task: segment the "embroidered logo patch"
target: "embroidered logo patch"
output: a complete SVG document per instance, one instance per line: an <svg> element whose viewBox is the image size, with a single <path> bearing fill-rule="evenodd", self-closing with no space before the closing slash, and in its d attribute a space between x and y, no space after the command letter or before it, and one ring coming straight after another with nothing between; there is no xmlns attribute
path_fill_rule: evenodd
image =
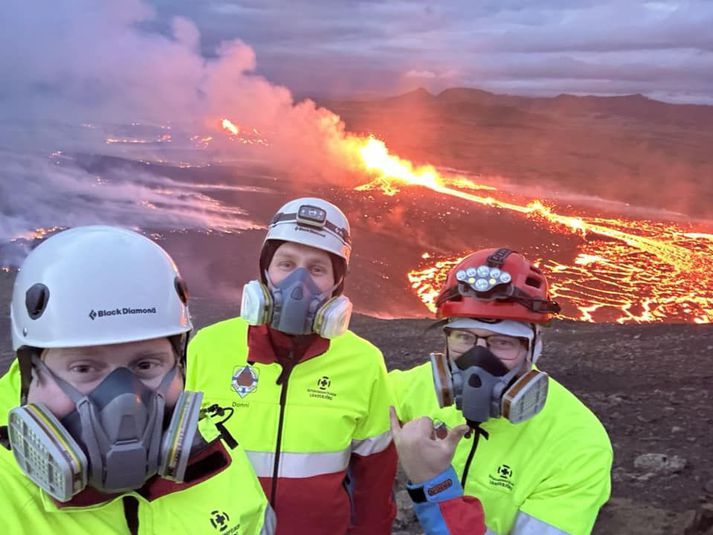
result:
<svg viewBox="0 0 713 535"><path fill-rule="evenodd" d="M219 510L213 510L210 514L210 523L219 535L237 535L240 531L240 524L233 524L229 515L227 512Z"/></svg>
<svg viewBox="0 0 713 535"><path fill-rule="evenodd" d="M506 464L502 464L497 467L494 474L489 474L489 482L491 486L500 487L509 491L513 490L514 484L512 480L513 474L512 468Z"/></svg>
<svg viewBox="0 0 713 535"><path fill-rule="evenodd" d="M331 379L327 376L320 376L314 384L318 388L307 388L308 395L313 398L325 399L331 401L336 395L336 393L330 390L332 383Z"/></svg>
<svg viewBox="0 0 713 535"><path fill-rule="evenodd" d="M239 367L234 370L231 381L232 387L239 396L243 398L252 392L256 390L258 383L258 373L256 369L249 365L244 365L246 366Z"/></svg>

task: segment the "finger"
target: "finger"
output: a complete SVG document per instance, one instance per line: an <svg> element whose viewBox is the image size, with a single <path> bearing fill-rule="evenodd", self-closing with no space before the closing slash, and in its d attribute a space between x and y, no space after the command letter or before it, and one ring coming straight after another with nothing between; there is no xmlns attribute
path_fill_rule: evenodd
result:
<svg viewBox="0 0 713 535"><path fill-rule="evenodd" d="M392 406L389 407L391 427L392 433L396 433L401 430L401 425L398 418L395 408Z"/></svg>
<svg viewBox="0 0 713 535"><path fill-rule="evenodd" d="M426 416L424 416L410 422L411 428L421 436L426 436L430 437L433 433L433 420Z"/></svg>

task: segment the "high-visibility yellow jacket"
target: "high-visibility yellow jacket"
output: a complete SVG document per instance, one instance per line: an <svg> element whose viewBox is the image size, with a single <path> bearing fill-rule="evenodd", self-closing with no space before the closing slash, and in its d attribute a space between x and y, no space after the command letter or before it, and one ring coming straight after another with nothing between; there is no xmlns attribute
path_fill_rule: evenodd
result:
<svg viewBox="0 0 713 535"><path fill-rule="evenodd" d="M490 419L481 426L488 434L488 438L480 436L464 489L464 494L477 497L482 504L489 534L537 535L542 533L579 535L590 533L600 508L608 499L610 492L610 475L613 453L607 433L595 415L564 387L550 377L547 400L541 412L526 422L514 424L503 418ZM466 422L455 406L440 408L434 391L431 364L427 363L406 371L392 371L389 377L396 401L399 419L405 422L425 415L453 427ZM452 462L460 478L474 440L462 439L458 446ZM458 507L452 507L449 512L451 525L457 525Z"/></svg>
<svg viewBox="0 0 713 535"><path fill-rule="evenodd" d="M196 475L189 481L179 484L155 476L141 489L116 496L110 499L88 488L65 504L56 502L26 477L15 461L12 453L0 446L0 524L3 533L15 535L56 534L88 535L121 534L169 535L214 533L218 535L269 534L274 533L274 515L268 506L266 498L244 453L239 448L229 453L217 438L217 432L211 423L204 420L199 428L210 445L190 458L188 471ZM7 411L19 404L20 380L19 369L16 360L6 375L0 378L0 425L7 425Z"/></svg>
<svg viewBox="0 0 713 535"><path fill-rule="evenodd" d="M346 533L389 534L395 513L392 490L397 458L390 436L388 410L390 399L383 357L377 348L350 332L328 341L317 337L304 354L285 358L274 347L274 336L287 337L265 327L250 327L242 318L234 318L200 330L189 344L187 389L204 391L206 405L216 404L234 409L234 413L225 423L228 430L244 447L276 512L278 534L316 534L335 535Z"/></svg>

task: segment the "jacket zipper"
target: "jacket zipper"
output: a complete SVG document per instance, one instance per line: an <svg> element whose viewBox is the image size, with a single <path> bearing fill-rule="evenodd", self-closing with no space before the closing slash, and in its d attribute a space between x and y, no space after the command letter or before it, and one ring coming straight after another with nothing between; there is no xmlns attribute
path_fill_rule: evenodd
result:
<svg viewBox="0 0 713 535"><path fill-rule="evenodd" d="M284 367L280 375L277 380L277 384L281 384L280 401L280 407L275 452L270 500L270 504L275 512L277 512L276 506L277 496L277 489L282 437L288 385L290 375L294 366L292 351L289 356L288 365Z"/></svg>

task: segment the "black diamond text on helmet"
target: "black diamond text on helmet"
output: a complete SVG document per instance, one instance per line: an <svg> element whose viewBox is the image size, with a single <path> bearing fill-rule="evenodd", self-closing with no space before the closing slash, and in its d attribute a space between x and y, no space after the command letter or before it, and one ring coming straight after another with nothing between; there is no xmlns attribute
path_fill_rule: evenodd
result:
<svg viewBox="0 0 713 535"><path fill-rule="evenodd" d="M94 320L98 318L127 315L146 314L156 314L157 310L156 307L142 308L132 308L128 307L118 308L112 309L107 309L91 310L88 315L90 319Z"/></svg>

